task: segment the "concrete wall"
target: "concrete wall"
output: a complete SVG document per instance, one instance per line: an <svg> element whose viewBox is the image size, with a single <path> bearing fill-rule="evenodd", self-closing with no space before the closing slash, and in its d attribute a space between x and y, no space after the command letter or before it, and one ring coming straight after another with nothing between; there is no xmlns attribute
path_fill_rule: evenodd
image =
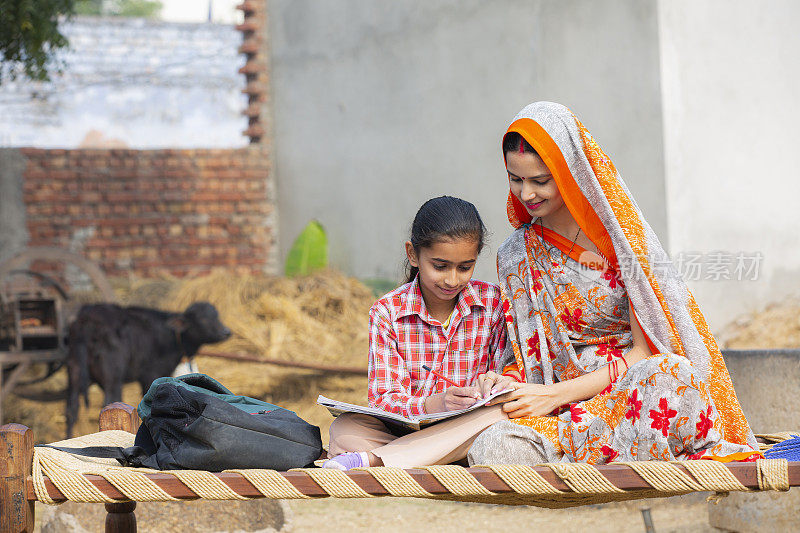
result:
<svg viewBox="0 0 800 533"><path fill-rule="evenodd" d="M766 3L749 0L660 0L659 7L668 211L670 246L673 252L702 252L707 264L712 258L708 254L718 249L735 256L738 252L763 254L758 280L688 281L715 331L739 314L762 308L765 304L800 290L800 249L797 245L797 229L800 225L800 174L796 165L797 125L800 121L800 70L796 66L800 51L800 32L796 31L800 14L800 3L793 0L772 0Z"/></svg>
<svg viewBox="0 0 800 533"><path fill-rule="evenodd" d="M243 36L231 25L166 23L139 19L79 17L62 26L71 47L60 55L64 65L63 73L53 75L51 83L33 83L22 78L0 84L0 146L33 146L43 148L141 148L184 147L225 148L246 146L248 140L242 134L248 122L241 114L247 100L241 93L246 81L238 71L246 59L237 52Z"/></svg>
<svg viewBox="0 0 800 533"><path fill-rule="evenodd" d="M4 261L25 247L29 236L26 224L25 206L23 200L23 175L26 165L26 159L15 149L0 149L0 262Z"/></svg>
<svg viewBox="0 0 800 533"><path fill-rule="evenodd" d="M405 239L414 213L427 198L447 193L475 202L491 233L490 244L480 258L476 278L495 280L495 249L511 231L504 213L507 183L498 144L510 119L528 102L544 99L560 101L573 109L612 157L659 235L666 241L656 3L626 0L599 3L576 1L455 0L387 2L350 0L328 3L305 0L270 0L271 70L274 122L274 160L280 210L280 245L282 258L303 226L315 217L329 230L333 265L359 277L399 277Z"/></svg>

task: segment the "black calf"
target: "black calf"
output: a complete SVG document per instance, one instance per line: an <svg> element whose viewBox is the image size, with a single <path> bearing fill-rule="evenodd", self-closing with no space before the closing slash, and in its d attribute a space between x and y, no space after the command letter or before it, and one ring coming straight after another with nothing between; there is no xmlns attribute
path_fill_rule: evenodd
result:
<svg viewBox="0 0 800 533"><path fill-rule="evenodd" d="M198 302L191 305L181 314L140 307L122 307L112 304L83 305L69 331L69 353L67 362L69 379L66 411L67 437L71 436L78 411L80 393L88 405L88 388L91 383L98 383L104 391L106 404L122 400L122 383L139 382L144 393L156 378L170 375L182 358L193 356L203 344L223 341L231 335L230 330L221 323L216 308L207 302Z"/></svg>

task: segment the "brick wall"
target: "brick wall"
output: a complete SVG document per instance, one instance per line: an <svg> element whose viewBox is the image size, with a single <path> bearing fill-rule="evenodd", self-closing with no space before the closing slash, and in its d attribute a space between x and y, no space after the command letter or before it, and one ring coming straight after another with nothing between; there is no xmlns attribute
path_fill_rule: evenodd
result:
<svg viewBox="0 0 800 533"><path fill-rule="evenodd" d="M168 273L178 276L202 274L216 267L234 268L241 271L260 272L271 270L275 229L273 221L274 199L271 191L268 158L260 147L238 149L192 149L138 150L116 149L73 150L24 148L19 151L27 160L22 184L30 246L56 246L75 250L95 262L110 276L132 273L147 277Z"/></svg>

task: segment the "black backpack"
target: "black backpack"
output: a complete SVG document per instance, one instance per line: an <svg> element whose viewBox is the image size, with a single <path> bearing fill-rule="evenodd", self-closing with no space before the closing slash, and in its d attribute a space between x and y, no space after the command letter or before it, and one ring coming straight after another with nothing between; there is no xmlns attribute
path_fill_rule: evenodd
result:
<svg viewBox="0 0 800 533"><path fill-rule="evenodd" d="M190 374L176 378L160 378L154 381L137 409L142 420L132 448L99 447L70 449L58 448L76 454L116 458L123 466L144 467L162 470L187 469L214 471L250 468L284 470L311 465L323 453L319 428L308 423L289 410L252 398L235 395L217 381L204 374Z"/></svg>

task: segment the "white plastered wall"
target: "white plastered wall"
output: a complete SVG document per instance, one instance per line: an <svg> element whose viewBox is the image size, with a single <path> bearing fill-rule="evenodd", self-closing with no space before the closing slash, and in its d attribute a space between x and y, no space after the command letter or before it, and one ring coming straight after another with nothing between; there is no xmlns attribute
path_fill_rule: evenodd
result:
<svg viewBox="0 0 800 533"><path fill-rule="evenodd" d="M580 0L409 0L402 2L345 0L329 3L306 0L270 0L271 85L274 120L274 160L280 208L280 244L282 258L308 220L318 218L329 232L331 264L357 277L399 278L404 243L415 211L426 199L447 193L474 202L492 235L479 260L475 277L496 282L495 254L498 246L512 231L505 214L507 183L499 147L501 137L516 112L534 100L555 100L572 108L616 163L656 232L665 239L666 227L659 90L657 6L654 1L618 0L611 3Z"/></svg>
<svg viewBox="0 0 800 533"><path fill-rule="evenodd" d="M797 165L800 116L800 34L797 24L800 19L800 2L789 0L757 2L750 0L659 0L659 23L669 248L673 254L702 255L704 279L710 264L728 265L731 279L688 281L714 332L741 315L800 291L800 249L797 245L800 228L800 172ZM735 255L744 253L749 267L755 264L754 254L762 254L757 280L736 280ZM717 250L734 255L734 265L711 254Z"/></svg>

